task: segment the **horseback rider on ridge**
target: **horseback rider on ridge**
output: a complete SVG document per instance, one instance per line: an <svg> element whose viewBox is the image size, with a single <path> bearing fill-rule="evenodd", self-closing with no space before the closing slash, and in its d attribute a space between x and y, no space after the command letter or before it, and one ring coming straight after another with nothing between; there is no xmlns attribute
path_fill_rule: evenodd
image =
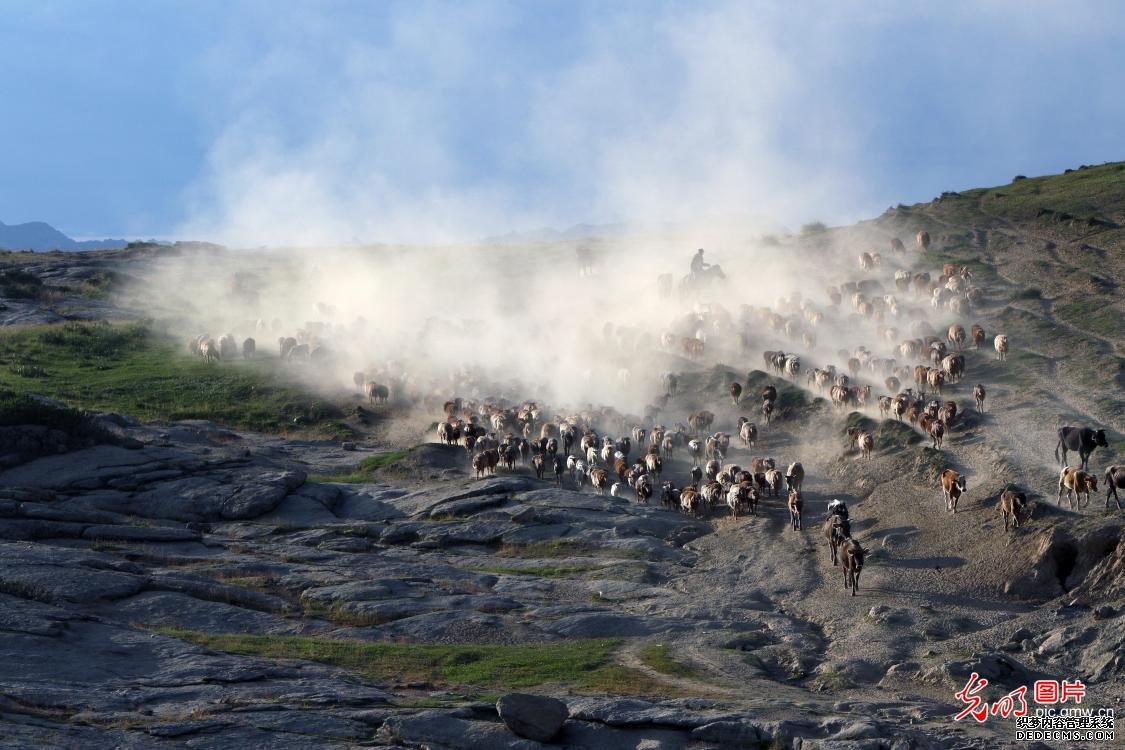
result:
<svg viewBox="0 0 1125 750"><path fill-rule="evenodd" d="M693 279L697 280L702 276L702 272L712 265L707 263L703 260L704 248L699 248L691 261L691 274Z"/></svg>

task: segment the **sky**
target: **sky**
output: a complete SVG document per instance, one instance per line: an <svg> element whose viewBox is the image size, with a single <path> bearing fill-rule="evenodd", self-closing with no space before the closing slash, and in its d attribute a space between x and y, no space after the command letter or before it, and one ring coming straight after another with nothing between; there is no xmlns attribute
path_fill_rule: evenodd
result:
<svg viewBox="0 0 1125 750"><path fill-rule="evenodd" d="M1125 158L1125 2L657 2L554 0L515 2L285 2L8 0L0 30L0 154L0 221L45 220L74 237L161 237L258 244L401 241L440 242L579 223L697 221L729 216L794 228L812 219L841 224L877 215L891 205L928 200L947 190L1008 183L1015 174L1035 175Z"/></svg>

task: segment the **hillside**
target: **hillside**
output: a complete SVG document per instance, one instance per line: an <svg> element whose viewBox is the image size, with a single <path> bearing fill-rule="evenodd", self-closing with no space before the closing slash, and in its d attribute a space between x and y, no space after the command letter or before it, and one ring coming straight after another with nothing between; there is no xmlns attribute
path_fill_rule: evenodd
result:
<svg viewBox="0 0 1125 750"><path fill-rule="evenodd" d="M1125 690L1125 515L1106 494L1104 471L1125 461L1125 163L1115 163L952 194L853 225L772 238L732 237L714 250L728 277L702 292L677 279L665 297L655 277L683 265L695 244L680 237L607 240L592 270L572 267L577 240L470 248L268 252L183 244L84 254L0 254L0 621L0 733L14 746L506 747L898 749L1020 747L1013 718L956 722L957 693L973 671L989 679L988 701L1037 679L1084 680L1087 708L1114 708ZM773 461L782 474L751 477L757 502L700 504L687 511L661 497L664 480L684 490L710 455L721 451L715 469ZM1105 430L1088 463L1099 489L1076 504L1058 494L1057 429L1065 424ZM823 533L830 500L848 504L851 539L865 551L857 587L850 592ZM594 457L575 445L570 455L605 466L605 492L590 487L597 474L566 465L561 423L596 431ZM936 343L963 357L964 378L914 379ZM522 436L559 438L560 470L538 477ZM439 444L440 423L483 426L482 445ZM801 463L800 528L793 528L783 474ZM997 508L1006 489L1028 498L1015 526ZM954 513L939 481L947 469L966 479ZM930 400L942 408L941 430L919 429ZM659 461L631 467L660 428ZM948 332L976 324L986 332L980 348ZM898 420L887 409L895 396L916 412ZM499 460L499 440L512 440L511 465ZM988 388L983 410L974 404L974 385ZM1010 341L1003 360L993 345L998 334ZM486 469L492 431L498 465Z"/></svg>

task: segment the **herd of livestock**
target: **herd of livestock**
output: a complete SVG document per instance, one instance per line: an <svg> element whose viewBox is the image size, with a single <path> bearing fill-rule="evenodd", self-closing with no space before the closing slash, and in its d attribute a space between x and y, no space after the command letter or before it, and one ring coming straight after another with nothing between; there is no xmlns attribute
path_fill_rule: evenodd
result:
<svg viewBox="0 0 1125 750"><path fill-rule="evenodd" d="M661 334L636 326L606 322L602 331L609 362L619 361L616 386L635 388L648 374L635 369L646 355L679 356L696 365L760 353L766 371L827 399L839 411L877 408L880 418L904 421L921 432L937 450L957 423L962 410L944 391L963 382L969 371L968 351L992 346L997 363L1004 364L1012 348L1008 335L963 322L986 298L969 267L945 264L940 273L885 269L886 259L878 251L864 251L858 258L863 277L827 288L821 304L795 291L770 305L741 305L732 313L705 284L681 285L681 294L693 295L689 311L676 315ZM793 529L802 529L804 468L798 461L784 466L766 457L752 457L746 467L726 460L733 434L711 429L717 415L704 409L673 419L682 375L668 370L660 376L656 395L638 418L607 407L547 418L536 402L479 395L491 386L460 374L422 384L387 367L376 374L356 371L353 383L375 404L394 398L444 411L436 429L440 442L465 446L477 477L523 462L538 475L615 496L630 494L644 504L656 496L664 506L699 516L728 508L731 515L756 514L760 501L775 498L785 503ZM1058 484L1058 503L1065 491L1073 507L1097 489L1097 478L1087 470L1091 452L1108 444L1104 429L1062 427L1056 454L1065 466L1068 451L1078 451L1080 465L1063 467ZM285 361L328 359L330 323L311 322L291 336L278 337L279 355ZM209 362L256 355L256 340L227 334L216 340L205 334L191 339L188 350ZM862 547L851 539L845 514L829 516L825 533L834 551L842 549L853 592L862 562ZM998 503L1006 527L1025 518L1029 509L1026 494L1007 489ZM939 478L947 509L953 513L966 489L966 476L950 467ZM777 386L763 388L758 408L766 428L779 413ZM847 440L864 458L875 452L876 436L861 428L850 428ZM1111 466L1105 470L1106 507L1125 485L1125 467ZM733 431L748 450L758 442L758 425L740 416ZM682 487L668 477L668 464L678 452L691 458ZM817 342L854 340L859 334L871 345L834 349L835 358ZM737 382L724 386L736 407L749 397L751 373L745 387ZM985 412L986 387L978 382L971 389L977 412ZM805 347L802 353L765 348L771 339ZM907 247L897 238L890 241L890 256L905 257ZM914 238L919 250L927 250L932 240L924 231ZM447 398L450 392L473 392L473 398ZM657 294L668 297L671 285L660 282ZM945 317L940 332L930 322ZM809 366L817 358L838 361ZM269 328L257 320L256 332Z"/></svg>

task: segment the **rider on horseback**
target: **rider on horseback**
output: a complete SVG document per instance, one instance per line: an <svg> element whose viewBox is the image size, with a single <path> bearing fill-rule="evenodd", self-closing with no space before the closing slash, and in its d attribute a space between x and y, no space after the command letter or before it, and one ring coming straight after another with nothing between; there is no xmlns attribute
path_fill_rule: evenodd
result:
<svg viewBox="0 0 1125 750"><path fill-rule="evenodd" d="M691 261L691 272L692 278L698 280L702 274L711 264L705 263L703 259L704 249L699 248Z"/></svg>

